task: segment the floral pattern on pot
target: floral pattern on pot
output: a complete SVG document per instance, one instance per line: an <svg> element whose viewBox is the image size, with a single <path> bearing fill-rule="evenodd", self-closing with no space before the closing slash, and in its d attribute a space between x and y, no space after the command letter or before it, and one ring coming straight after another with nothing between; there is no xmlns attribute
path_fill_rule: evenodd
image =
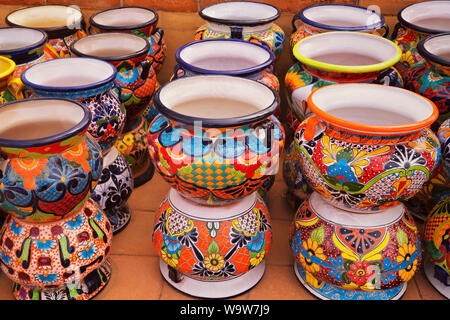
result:
<svg viewBox="0 0 450 320"><path fill-rule="evenodd" d="M193 216L196 212L185 213L186 208L177 208L171 200L171 192L167 197L163 200L156 216L153 237L153 242L155 249L166 264L186 276L194 279L206 281L221 281L231 279L246 273L260 264L270 251L272 242L272 233L269 214L266 206L261 198L255 194L251 207L230 217L220 218L206 218Z"/></svg>
<svg viewBox="0 0 450 320"><path fill-rule="evenodd" d="M411 29L403 29L393 41L399 46L402 51L402 56L398 64L397 62L396 68L405 76L410 68L415 64L423 59L417 50L417 44L422 40L429 36L429 34L420 33Z"/></svg>

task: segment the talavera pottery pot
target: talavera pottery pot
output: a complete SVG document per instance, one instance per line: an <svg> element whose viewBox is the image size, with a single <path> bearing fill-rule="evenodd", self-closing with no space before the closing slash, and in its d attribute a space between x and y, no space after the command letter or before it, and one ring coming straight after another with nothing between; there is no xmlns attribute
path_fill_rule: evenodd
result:
<svg viewBox="0 0 450 320"><path fill-rule="evenodd" d="M405 76L407 71L416 63L422 60L421 54L417 51L417 46L419 42L429 36L441 33L450 32L450 1L446 0L440 1L426 1L409 5L401 10L397 15L398 21L390 38L402 49L402 56L400 61L396 66L401 75Z"/></svg>
<svg viewBox="0 0 450 320"><path fill-rule="evenodd" d="M311 187L333 205L346 210L363 213L372 213L381 211L394 206L416 194L430 177L440 158L439 140L429 127L437 119L438 113L437 107L429 100L408 90L394 87L372 84L337 84L320 88L313 92L308 99L308 106L314 115L306 119L298 128L295 135L295 148L299 148L301 169Z"/></svg>
<svg viewBox="0 0 450 320"><path fill-rule="evenodd" d="M161 258L160 269L163 276L169 283L177 289L193 296L205 298L226 298L240 294L250 289L258 283L264 274L265 266L264 259L270 251L272 242L272 233L269 214L264 202L255 192L239 201L232 204L216 207L206 207L185 199L175 189L170 189L169 193L162 202L156 216L153 235L153 245Z"/></svg>
<svg viewBox="0 0 450 320"><path fill-rule="evenodd" d="M39 29L47 33L48 37L48 42L45 47L45 53L46 59L50 59L66 57L70 56L69 48L72 42L86 35L85 28L85 23L83 15L81 11L72 6L54 5L43 5L21 8L13 11L6 16L6 23L10 26L17 26Z"/></svg>
<svg viewBox="0 0 450 320"><path fill-rule="evenodd" d="M424 229L424 236L423 238L425 251L427 255L427 259L424 259L424 270L427 277L431 284L444 296L448 299L450 299L450 218L450 195L449 195L438 203L430 212L426 219Z"/></svg>
<svg viewBox="0 0 450 320"><path fill-rule="evenodd" d="M3 120L0 132L0 152L2 156L0 162L1 175L0 182L0 208L18 220L23 219L30 223L40 223L51 222L63 219L70 214L78 212L90 195L101 175L103 157L100 147L90 135L86 132L91 121L91 113L88 107L72 100L60 99L39 98L35 99L20 100L0 105L0 116Z"/></svg>
<svg viewBox="0 0 450 320"><path fill-rule="evenodd" d="M21 81L13 76L16 66L15 62L8 58L0 56L0 104L16 100L23 99L23 85Z"/></svg>
<svg viewBox="0 0 450 320"><path fill-rule="evenodd" d="M131 217L131 211L127 203L134 187L132 173L130 167L124 157L114 146L104 159L102 174L97 185L92 194L91 198L98 203L100 207L108 217L112 227L113 234L120 232L128 225Z"/></svg>
<svg viewBox="0 0 450 320"><path fill-rule="evenodd" d="M6 27L4 28L0 28L0 41L1 45L0 50L0 55L11 59L16 63L16 67L12 77L19 78L24 70L35 64L45 60L44 53L44 49L48 40L47 34L40 30L22 27Z"/></svg>
<svg viewBox="0 0 450 320"><path fill-rule="evenodd" d="M414 275L421 263L421 245L417 228L412 217L401 203L383 212L370 215L364 215L353 213L333 207L315 191L307 201L303 202L297 212L290 231L289 241L295 260L294 270L296 275L302 284L314 295L321 299L344 300L378 300L399 299L406 290L407 283Z"/></svg>
<svg viewBox="0 0 450 320"><path fill-rule="evenodd" d="M271 5L263 3L250 1L230 1L211 5L204 8L199 12L200 17L208 22L197 29L195 35L195 40L201 40L215 38L227 38L240 39L264 45L274 52L276 60L281 54L285 39L284 31L277 25L272 22L279 18L280 12L277 8Z"/></svg>
<svg viewBox="0 0 450 320"><path fill-rule="evenodd" d="M384 30L382 36L385 37L389 34L389 29L383 16L373 10L364 7L353 5L332 3L334 4L320 4L308 6L299 11L292 19L292 24L293 30L290 39L290 45L292 49L298 41L313 34L334 31L344 31L363 32L375 34L380 34L382 28Z"/></svg>
<svg viewBox="0 0 450 320"><path fill-rule="evenodd" d="M90 109L92 115L91 122L88 127L88 132L99 144L102 150L103 155L106 155L113 146L118 137L121 133L125 123L125 110L121 105L114 82L117 72L115 68L110 64L101 60L89 58L75 58L67 58L55 59L34 65L25 71L22 75L22 81L26 86L31 96L52 97L61 97L76 100L85 105Z"/></svg>
<svg viewBox="0 0 450 320"><path fill-rule="evenodd" d="M154 98L155 107L160 113L151 123L148 132L149 149L154 165L165 180L184 196L195 202L207 205L220 205L236 201L256 191L273 175L277 172L284 143L284 132L282 126L273 114L279 103L278 95L264 84L244 78L219 75L200 75L193 77L179 78L164 85L158 90ZM189 109L177 108L189 105Z"/></svg>
<svg viewBox="0 0 450 320"><path fill-rule="evenodd" d="M163 37L164 33L163 29L157 27L158 19L158 13L148 8L129 6L106 9L93 14L89 19L90 25L89 30L91 34L107 32L126 32L138 35L148 40L150 44L150 47L146 58L151 63L154 70L157 74L159 72L165 59L167 52L167 47Z"/></svg>
<svg viewBox="0 0 450 320"><path fill-rule="evenodd" d="M450 179L450 118L448 119L442 123L438 131L438 137L441 144L442 156L442 166L447 177L448 178Z"/></svg>
<svg viewBox="0 0 450 320"><path fill-rule="evenodd" d="M405 88L420 94L425 97L433 101L437 106L439 110L439 117L432 128L436 131L444 120L450 117L450 33L440 34L428 37L421 41L417 46L417 50L423 58L420 62L414 64L406 74L405 79Z"/></svg>

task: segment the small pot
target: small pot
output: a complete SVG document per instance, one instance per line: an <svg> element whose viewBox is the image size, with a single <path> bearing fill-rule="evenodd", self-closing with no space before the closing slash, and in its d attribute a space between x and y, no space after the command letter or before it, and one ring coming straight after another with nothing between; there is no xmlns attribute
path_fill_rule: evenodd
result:
<svg viewBox="0 0 450 320"><path fill-rule="evenodd" d="M13 76L16 66L15 62L8 58L0 56L0 104L6 103L11 101L23 99L23 83L17 78Z"/></svg>
<svg viewBox="0 0 450 320"><path fill-rule="evenodd" d="M153 244L156 251L161 257L160 267L163 277L173 286L183 292L197 297L208 298L224 298L241 294L256 285L262 277L265 269L264 259L270 251L272 242L272 233L269 214L265 203L256 193L252 194L233 204L212 208L199 205L187 200L174 189L170 189L169 193L162 202L156 216L153 234Z"/></svg>
<svg viewBox="0 0 450 320"><path fill-rule="evenodd" d="M263 3L250 1L230 1L211 5L204 8L199 12L200 17L208 22L197 29L195 35L195 40L201 40L215 38L231 38L254 42L265 46L274 52L276 60L281 54L285 39L285 35L282 29L273 22L279 18L280 12L277 8L271 5Z"/></svg>

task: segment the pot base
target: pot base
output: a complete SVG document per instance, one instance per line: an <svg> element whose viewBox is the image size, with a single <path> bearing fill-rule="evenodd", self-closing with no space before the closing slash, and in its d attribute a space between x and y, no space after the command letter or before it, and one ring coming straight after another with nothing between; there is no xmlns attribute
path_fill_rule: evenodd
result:
<svg viewBox="0 0 450 320"><path fill-rule="evenodd" d="M324 283L320 288L316 288L307 283L306 278L306 274L303 268L300 264L296 263L294 265L294 270L297 277L304 287L315 296L322 300L397 300L401 298L406 290L407 285L406 283L397 287L391 289L371 291L365 291L347 290L340 288L328 283Z"/></svg>
<svg viewBox="0 0 450 320"><path fill-rule="evenodd" d="M178 290L189 295L200 298L221 299L233 297L241 294L256 286L263 276L265 271L265 261L263 261L257 266L255 268L240 276L229 280L221 281L202 281L183 276L181 282L175 282L170 278L168 265L160 258L160 272L168 283Z"/></svg>
<svg viewBox="0 0 450 320"><path fill-rule="evenodd" d="M76 282L55 288L44 289L40 288L23 286L18 284L14 284L13 289L13 295L18 300L88 300L92 299L102 291L108 283L111 276L111 263L107 258L104 263L84 277L79 283Z"/></svg>
<svg viewBox="0 0 450 320"><path fill-rule="evenodd" d="M105 214L106 214L111 224L114 236L116 234L123 230L127 226L130 221L131 217L131 210L128 205L129 204L125 203L121 207L108 210L105 210Z"/></svg>
<svg viewBox="0 0 450 320"><path fill-rule="evenodd" d="M435 275L435 267L433 263L428 259L427 258L424 262L424 272L428 280L433 287L442 295L448 299L450 299L450 286L445 286L442 282L435 278L434 273Z"/></svg>
<svg viewBox="0 0 450 320"><path fill-rule="evenodd" d="M154 167L152 163L149 163L147 169L138 175L133 175L134 181L134 188L136 188L142 185L151 180L154 174Z"/></svg>

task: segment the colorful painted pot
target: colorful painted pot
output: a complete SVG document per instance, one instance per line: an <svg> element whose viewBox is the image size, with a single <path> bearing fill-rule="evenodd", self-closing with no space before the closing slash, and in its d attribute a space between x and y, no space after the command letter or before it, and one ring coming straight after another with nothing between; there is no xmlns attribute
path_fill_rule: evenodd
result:
<svg viewBox="0 0 450 320"><path fill-rule="evenodd" d="M428 37L421 41L417 46L417 51L424 59L412 66L406 74L405 79L405 88L420 94L425 97L433 101L438 106L440 116L434 125L433 129L437 130L443 121L450 117L450 33L445 34L440 34Z"/></svg>
<svg viewBox="0 0 450 320"><path fill-rule="evenodd" d="M154 105L160 113L152 122L148 131L149 150L155 166L166 181L184 196L195 202L210 205L220 205L236 201L256 191L277 171L284 143L284 131L279 121L272 115L279 102L277 94L264 84L244 78L219 75L201 75L193 77L179 78L164 85L158 90L154 98ZM177 106L191 106L178 112Z"/></svg>
<svg viewBox="0 0 450 320"><path fill-rule="evenodd" d="M263 3L250 1L230 1L211 5L204 8L199 12L200 17L208 22L197 29L195 35L195 40L201 40L215 38L227 38L240 39L264 45L274 52L276 60L281 54L285 39L285 35L282 29L273 22L279 18L280 12L277 8L271 5Z"/></svg>
<svg viewBox="0 0 450 320"><path fill-rule="evenodd" d="M6 27L4 28L0 28L0 43L2 44L0 50L0 55L11 59L17 64L13 74L13 78L19 78L24 70L35 64L45 60L44 53L44 49L48 40L47 34L40 30L22 27Z"/></svg>
<svg viewBox="0 0 450 320"><path fill-rule="evenodd" d="M257 284L262 277L265 269L264 259L270 251L272 242L272 233L269 213L263 200L255 192L235 203L217 207L206 207L187 200L174 189L170 189L169 193L162 202L156 216L153 234L153 244L156 251L160 256L160 269L163 276L171 285L183 292L194 296L206 298L223 298L237 295L248 290Z"/></svg>
<svg viewBox="0 0 450 320"><path fill-rule="evenodd" d="M120 99L126 110L126 122L140 117L151 100L155 90L156 84L156 75L150 63L146 58L149 48L149 42L145 39L133 34L123 33L111 32L93 35L89 35L74 42L71 46L71 51L74 56L95 58L103 60L108 62L115 66L118 72L115 81L116 86L119 87Z"/></svg>
<svg viewBox="0 0 450 320"><path fill-rule="evenodd" d="M430 212L426 219L423 238L425 250L428 259L425 259L424 264L424 270L427 277L431 284L443 295L450 300L450 214L450 195L449 195L438 203Z"/></svg>
<svg viewBox="0 0 450 320"><path fill-rule="evenodd" d="M29 223L38 223L51 222L63 219L70 214L78 212L90 195L100 177L102 168L102 156L100 147L90 135L86 133L91 119L91 112L87 107L75 101L63 99L36 98L10 102L0 106L0 117L2 121L2 128L0 132L0 152L1 156L0 165L1 172L0 185L0 208L18 220L24 219Z"/></svg>
<svg viewBox="0 0 450 320"><path fill-rule="evenodd" d="M440 159L440 150L438 137L427 127L437 119L438 113L437 107L429 100L408 90L387 86L371 84L337 84L320 88L313 92L308 99L308 106L314 114L301 124L295 134L295 148L299 148L301 170L314 190L318 192L333 205L346 210L364 213L378 212L397 205L401 201L407 200L417 193L432 174Z"/></svg>
<svg viewBox="0 0 450 320"><path fill-rule="evenodd" d="M21 81L13 76L16 66L14 61L6 57L0 56L0 104L16 100L23 99L23 85Z"/></svg>
<svg viewBox="0 0 450 320"><path fill-rule="evenodd" d="M69 48L72 42L86 35L85 31L85 23L83 15L81 11L72 6L56 5L41 5L36 6L21 8L13 11L6 16L6 22L9 26L24 27L39 29L47 33L48 37L48 42L45 47L45 53L46 59L62 58L70 56Z"/></svg>
<svg viewBox="0 0 450 320"><path fill-rule="evenodd" d="M387 36L389 32L389 28L385 22L384 17L380 14L371 9L355 5L341 4L334 3L332 4L320 4L307 6L301 10L293 17L292 22L293 30L290 39L290 45L293 49L295 44L304 38L314 34L333 31L344 31L363 32L375 34L379 34L380 29L384 29L383 37Z"/></svg>
<svg viewBox="0 0 450 320"><path fill-rule="evenodd" d="M134 181L134 187L136 188L149 181L153 177L154 171L154 167L151 160L148 148L149 147L147 137L149 125L145 118L141 117L140 118L133 120L126 126L116 142L115 146L124 157L128 163L131 169Z"/></svg>
<svg viewBox="0 0 450 320"><path fill-rule="evenodd" d="M127 203L134 187L132 173L127 161L121 153L114 147L104 158L104 163L101 177L91 196L97 203L107 216L111 224L114 235L124 229L130 220L131 216L131 211Z"/></svg>
<svg viewBox="0 0 450 320"><path fill-rule="evenodd" d="M448 119L442 123L437 133L441 145L442 155L442 166L446 175L449 180L450 178L450 118Z"/></svg>
<svg viewBox="0 0 450 320"><path fill-rule="evenodd" d="M34 65L25 71L22 75L22 81L33 96L74 99L78 101L89 108L92 114L91 121L88 128L88 132L100 145L103 155L106 155L113 146L118 137L121 133L125 123L125 110L121 105L114 82L117 72L111 64L97 59L72 57L74 58L67 58L55 59Z"/></svg>
<svg viewBox="0 0 450 320"><path fill-rule="evenodd" d="M426 1L409 5L401 10L397 15L398 21L390 38L402 49L402 56L400 62L395 66L403 77L413 65L422 60L421 54L417 51L417 46L419 42L429 36L441 33L450 32L450 1L445 0L441 1Z"/></svg>
<svg viewBox="0 0 450 320"><path fill-rule="evenodd" d="M13 293L16 299L22 300L67 299L90 299L104 287L109 279L109 271L105 273L103 265L106 261L106 257L110 250L112 238L112 232L110 224L106 216L93 200L87 200L77 211L65 216L61 221L42 223L36 223L10 216L0 231L1 237L1 267L6 276L15 282Z"/></svg>
<svg viewBox="0 0 450 320"><path fill-rule="evenodd" d="M289 241L295 260L294 270L296 275L302 284L313 294L321 299L344 300L376 300L399 299L406 290L407 282L411 280L421 263L421 245L417 228L412 217L401 203L383 212L370 215L364 215L353 213L333 207L315 191L300 207L297 212L290 231Z"/></svg>
<svg viewBox="0 0 450 320"><path fill-rule="evenodd" d="M93 14L89 19L90 25L89 32L93 34L108 32L125 32L134 34L140 36L149 41L150 47L146 58L151 64L157 74L159 72L165 59L167 52L167 46L163 38L164 33L163 29L156 27L159 19L157 12L148 8L132 6L125 6L106 9Z"/></svg>

